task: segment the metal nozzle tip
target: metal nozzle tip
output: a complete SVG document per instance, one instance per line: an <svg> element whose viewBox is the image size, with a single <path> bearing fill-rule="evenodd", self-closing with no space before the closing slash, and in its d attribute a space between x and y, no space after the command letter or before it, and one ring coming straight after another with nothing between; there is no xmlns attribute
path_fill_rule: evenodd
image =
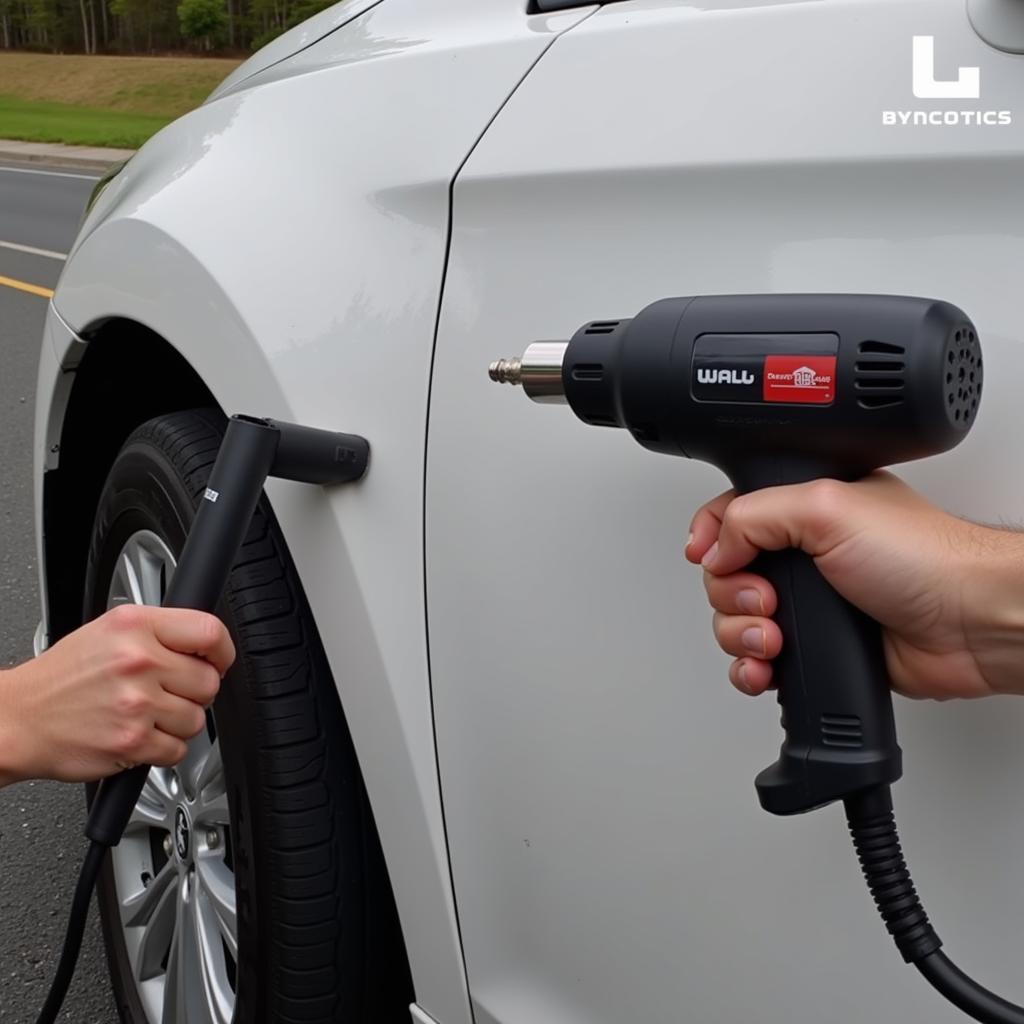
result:
<svg viewBox="0 0 1024 1024"><path fill-rule="evenodd" d="M562 379L562 364L569 342L535 342L529 345L522 356L508 359L499 359L489 365L489 378L496 382L522 386L527 396L534 401L547 403L566 401Z"/></svg>
<svg viewBox="0 0 1024 1024"><path fill-rule="evenodd" d="M496 382L517 385L522 383L521 375L522 363L520 358L512 358L510 359L500 359L490 364L488 372L491 380Z"/></svg>

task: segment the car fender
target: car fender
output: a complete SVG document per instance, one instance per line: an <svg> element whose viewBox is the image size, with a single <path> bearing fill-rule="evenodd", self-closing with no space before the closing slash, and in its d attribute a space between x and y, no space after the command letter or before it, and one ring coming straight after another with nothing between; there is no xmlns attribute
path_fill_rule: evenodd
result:
<svg viewBox="0 0 1024 1024"><path fill-rule="evenodd" d="M209 102L156 135L109 185L90 212L53 299L59 318L86 343L108 317L133 319L167 340L191 364L226 412L271 416L365 435L373 446L370 472L360 484L328 491L271 480L267 490L313 609L354 738L390 871L420 1006L446 1024L470 1020L448 862L434 749L424 593L423 494L427 401L438 302L446 263L451 181L492 117L556 36L594 9L528 18L519 0L453 0L429 6L415 0L387 0L293 57L307 63L290 71L278 64L274 81ZM53 351L52 367L60 367L79 343L54 330L66 352Z"/></svg>

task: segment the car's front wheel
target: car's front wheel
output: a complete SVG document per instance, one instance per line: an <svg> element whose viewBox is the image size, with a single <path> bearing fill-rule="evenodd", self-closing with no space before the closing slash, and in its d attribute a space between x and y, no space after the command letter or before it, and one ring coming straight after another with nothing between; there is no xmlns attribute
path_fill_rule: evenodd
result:
<svg viewBox="0 0 1024 1024"><path fill-rule="evenodd" d="M220 609L239 651L201 734L190 742L187 759L173 769L153 768L123 841L111 853L99 884L99 901L115 996L124 1024L386 1023L406 1019L411 993L400 934L353 747L315 627L272 513L264 500L254 517ZM121 602L160 604L223 434L223 417L214 410L195 410L152 419L129 436L110 472L97 511L87 569L85 612L88 619Z"/></svg>

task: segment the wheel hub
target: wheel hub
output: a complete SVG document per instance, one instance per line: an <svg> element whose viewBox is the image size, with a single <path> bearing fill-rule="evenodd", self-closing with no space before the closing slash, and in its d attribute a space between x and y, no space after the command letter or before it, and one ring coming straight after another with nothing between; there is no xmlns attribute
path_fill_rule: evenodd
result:
<svg viewBox="0 0 1024 1024"><path fill-rule="evenodd" d="M180 805L176 808L174 823L174 850L179 862L186 865L189 861L191 850L191 838L192 830L190 818L185 805Z"/></svg>

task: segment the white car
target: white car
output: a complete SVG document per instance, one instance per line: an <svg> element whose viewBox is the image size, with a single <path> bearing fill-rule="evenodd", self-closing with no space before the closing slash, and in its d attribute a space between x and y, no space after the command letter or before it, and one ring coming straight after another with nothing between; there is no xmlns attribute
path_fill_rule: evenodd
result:
<svg viewBox="0 0 1024 1024"><path fill-rule="evenodd" d="M738 698L712 639L700 576L680 555L691 511L726 484L710 466L652 456L623 432L593 431L563 409L537 407L487 380L487 364L536 340L566 339L585 320L632 315L657 298L711 293L858 292L933 296L960 305L976 322L989 364L985 403L971 437L953 453L905 468L907 478L949 509L981 519L1019 519L1024 483L1015 455L1024 371L1024 56L1010 16L991 23L980 0L681 0L346 0L256 54L199 108L162 131L98 191L50 306L40 365L35 458L45 646L117 601L159 602L229 413L248 413L365 435L373 449L366 480L331 490L272 480L223 604L241 654L185 771L156 771L102 880L101 909L117 1003L129 1024L309 1022L455 1024L849 1024L960 1019L896 955L870 904L838 809L779 819L758 808L751 780L775 755L780 737L775 701ZM906 768L895 794L914 877L945 942L997 990L1021 996L1024 704L1008 700L961 706L897 703ZM171 836L180 808L192 826L184 845Z"/></svg>

